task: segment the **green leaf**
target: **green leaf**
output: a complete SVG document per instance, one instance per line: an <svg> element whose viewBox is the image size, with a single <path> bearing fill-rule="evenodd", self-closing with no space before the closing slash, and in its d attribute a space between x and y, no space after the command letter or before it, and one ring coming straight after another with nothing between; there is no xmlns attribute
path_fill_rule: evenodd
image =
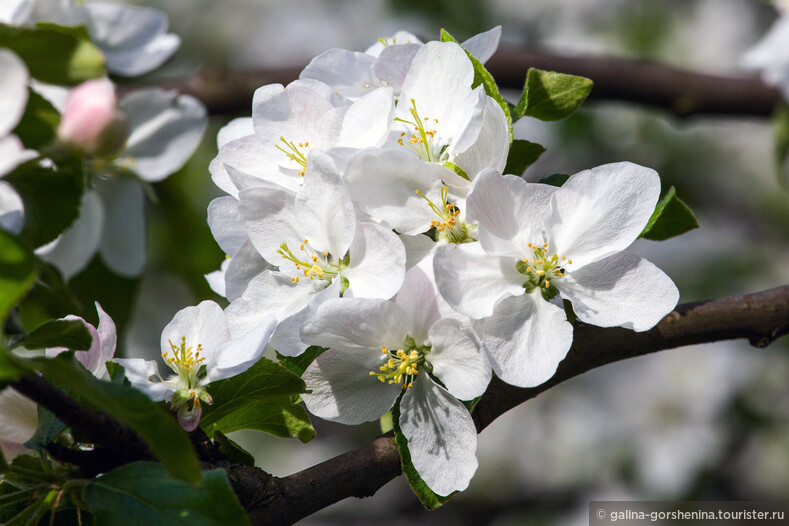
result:
<svg viewBox="0 0 789 526"><path fill-rule="evenodd" d="M20 236L29 246L39 247L53 240L78 218L82 192L81 183L81 173L75 173L67 168L57 172L37 166L24 170L18 170L5 178L19 193L24 205L25 215L25 224Z"/></svg>
<svg viewBox="0 0 789 526"><path fill-rule="evenodd" d="M14 132L27 148L39 150L48 145L54 140L60 119L60 115L50 102L34 91L29 89L28 102L24 113Z"/></svg>
<svg viewBox="0 0 789 526"><path fill-rule="evenodd" d="M589 78L529 68L521 97L516 107L516 114L520 117L527 115L545 121L557 121L568 117L581 106L591 91L593 84Z"/></svg>
<svg viewBox="0 0 789 526"><path fill-rule="evenodd" d="M209 393L213 399L213 404L204 408L200 426L209 431L211 426L230 414L248 404L260 404L260 402L291 395L296 395L305 392L306 386L301 378L285 368L265 358L263 358L245 372L230 378L209 384L208 389Z"/></svg>
<svg viewBox="0 0 789 526"><path fill-rule="evenodd" d="M570 176L566 174L556 173L539 180L539 183L546 184L553 186L560 187L568 180Z"/></svg>
<svg viewBox="0 0 789 526"><path fill-rule="evenodd" d="M395 440L401 459L402 468L411 488L414 492L420 501L427 510L433 510L442 506L458 492L455 492L445 497L438 495L433 492L419 475L412 463L407 439L402 433L399 426L400 412L398 399L392 411L395 436Z"/></svg>
<svg viewBox="0 0 789 526"><path fill-rule="evenodd" d="M23 444L26 448L40 452L44 450L44 446L50 443L65 429L65 425L52 413L41 406L38 406L38 425L35 433L28 441Z"/></svg>
<svg viewBox="0 0 789 526"><path fill-rule="evenodd" d="M320 355L328 349L326 348L315 346L310 346L301 355L294 357L285 356L277 353L278 362L284 367L299 376L303 375L309 365Z"/></svg>
<svg viewBox="0 0 789 526"><path fill-rule="evenodd" d="M25 294L32 286L36 277L35 261L33 255L22 246L19 240L0 228L0 323L4 323L6 318L12 307L20 301Z"/></svg>
<svg viewBox="0 0 789 526"><path fill-rule="evenodd" d="M222 418L207 425L201 421L201 425L208 436L213 436L215 432L227 433L244 429L251 429L263 431L284 438L298 438L303 444L311 441L315 435L315 431L306 413L302 407L293 402L290 396L281 396L260 401L248 402Z"/></svg>
<svg viewBox="0 0 789 526"><path fill-rule="evenodd" d="M15 341L12 348L23 346L28 349L40 349L52 347L65 347L71 350L87 350L91 347L92 341L91 335L84 323L79 320L65 320L61 319L46 322L27 335Z"/></svg>
<svg viewBox="0 0 789 526"><path fill-rule="evenodd" d="M16 27L0 25L0 47L9 48L22 58L33 77L43 82L61 85L74 85L89 79L103 77L106 73L103 54L90 40L84 27L63 27L50 24L39 24L33 27Z"/></svg>
<svg viewBox="0 0 789 526"><path fill-rule="evenodd" d="M98 380L74 359L72 353L63 353L52 359L41 359L27 360L48 379L59 386L65 388L82 403L93 409L105 412L128 426L140 435L156 456L173 476L193 484L200 483L200 468L190 439L169 412L136 389L120 384Z"/></svg>
<svg viewBox="0 0 789 526"><path fill-rule="evenodd" d="M216 431L213 436L213 440L218 444L220 452L221 452L227 457L229 461L235 464L241 464L249 466L254 466L255 462L254 457L248 452L235 442L227 437L223 433Z"/></svg>
<svg viewBox="0 0 789 526"><path fill-rule="evenodd" d="M172 478L158 463L136 462L115 469L94 479L83 488L81 496L93 516L94 523L106 526L125 526L132 524L151 526L202 526L249 525L249 519L230 486L225 470L218 469L202 472L201 485L194 487Z"/></svg>
<svg viewBox="0 0 789 526"><path fill-rule="evenodd" d="M773 115L774 139L774 143L775 159L777 171L780 176L779 180L786 185L788 181L785 176L787 158L789 158L789 106L785 103L779 103L776 108Z"/></svg>
<svg viewBox="0 0 789 526"><path fill-rule="evenodd" d="M17 360L12 356L0 345L0 391L6 387L7 383L15 380L27 372L27 370L19 365Z"/></svg>
<svg viewBox="0 0 789 526"><path fill-rule="evenodd" d="M510 143L513 141L512 120L508 103L503 97L499 91L494 79L481 62L467 51L465 50L474 68L474 80L472 84L472 89L482 84L488 96L492 97L501 107L507 119L510 139ZM455 38L442 28L440 35L440 42L453 42L460 45Z"/></svg>
<svg viewBox="0 0 789 526"><path fill-rule="evenodd" d="M546 148L539 144L530 142L526 140L514 140L511 145L507 159L507 162L504 171L505 174L509 174L522 175L529 166L538 160L541 155L546 151Z"/></svg>
<svg viewBox="0 0 789 526"><path fill-rule="evenodd" d="M682 234L699 226L698 221L691 209L680 199L676 195L676 189L672 186L666 195L657 205L646 226L639 237L659 241L665 240Z"/></svg>
<svg viewBox="0 0 789 526"><path fill-rule="evenodd" d="M468 175L462 168L451 162L446 162L442 164L444 167L449 169L465 180L470 181L470 179Z"/></svg>

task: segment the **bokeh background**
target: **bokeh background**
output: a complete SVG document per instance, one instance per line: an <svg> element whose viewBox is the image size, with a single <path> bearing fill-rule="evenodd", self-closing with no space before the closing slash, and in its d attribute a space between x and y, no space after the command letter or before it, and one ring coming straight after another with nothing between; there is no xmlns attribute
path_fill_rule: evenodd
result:
<svg viewBox="0 0 789 526"><path fill-rule="evenodd" d="M369 499L344 501L304 520L302 524L496 524L586 524L588 500L761 500L789 498L789 339L785 337L766 349L751 348L746 342L729 342L673 350L604 367L563 384L499 418L479 436L480 467L469 488L437 512L424 511L401 476ZM379 37L404 29L433 40L443 26L460 40L499 24L503 26L502 46L539 48L562 53L635 57L708 72L746 75L736 66L741 53L761 37L778 15L768 3L757 0L444 0L429 2L411 0L154 0L131 2L168 11L172 30L183 38L183 45L169 65L142 80L162 84L196 74L203 68L238 70L305 65L312 57L334 46L362 51ZM663 268L676 281L685 302L757 291L789 283L789 192L779 184L773 159L773 128L769 118L690 117L681 121L662 109L614 103L590 102L568 120L549 124L526 118L516 123L515 136L545 145L549 151L523 176L532 182L553 173L572 173L604 163L626 160L654 168L697 213L702 228L665 242L638 241L634 249ZM127 356L158 357L159 334L177 310L207 298L226 304L209 289L202 275L217 269L224 257L206 226L206 206L221 193L212 184L206 167L216 153L216 131L238 114L213 116L201 148L184 169L152 187L157 201L149 203L149 266L140 280L124 280L107 272L98 259L70 284L86 297L97 297L121 328L120 351ZM354 428L313 420L319 435L308 445L255 432L239 432L232 437L255 454L259 466L276 475L290 474L360 445L381 431L376 423Z"/></svg>

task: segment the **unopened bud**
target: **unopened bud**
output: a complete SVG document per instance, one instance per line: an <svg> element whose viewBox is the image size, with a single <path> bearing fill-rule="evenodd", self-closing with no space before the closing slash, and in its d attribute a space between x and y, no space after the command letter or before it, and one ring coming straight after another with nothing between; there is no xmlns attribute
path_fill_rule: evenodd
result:
<svg viewBox="0 0 789 526"><path fill-rule="evenodd" d="M106 157L118 152L123 146L127 138L129 126L126 114L117 107L117 100L113 84L107 79L88 80L74 88L70 94L58 130L58 135L61 141L86 154L95 157Z"/></svg>

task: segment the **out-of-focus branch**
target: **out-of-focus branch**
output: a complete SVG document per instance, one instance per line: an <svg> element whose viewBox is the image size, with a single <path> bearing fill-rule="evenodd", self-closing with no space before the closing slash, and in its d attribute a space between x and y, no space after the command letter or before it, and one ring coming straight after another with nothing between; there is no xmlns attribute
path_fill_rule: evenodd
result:
<svg viewBox="0 0 789 526"><path fill-rule="evenodd" d="M583 324L576 324L572 348L551 380L535 388L521 389L494 380L472 414L479 432L508 410L564 381L606 364L620 360L687 345L741 338L747 338L756 347L764 347L782 335L789 333L789 285L758 293L681 305L650 331L639 333L619 328L601 328ZM389 436L381 436L366 445L295 474L282 478L273 478L267 475L258 478L251 468L242 467L243 475L231 467L228 471L237 493L246 495L255 494L254 499L242 499L254 525L273 524L290 524L334 503L349 497L363 497L373 495L378 489L401 473L400 460L393 439Z"/></svg>
<svg viewBox="0 0 789 526"><path fill-rule="evenodd" d="M595 82L589 99L619 101L648 105L665 109L681 117L698 115L769 116L781 98L780 91L755 77L714 75L695 72L641 60L575 55L565 55L525 49L502 48L487 62L487 67L501 88L521 90L528 67L533 67L588 77ZM252 97L255 89L265 84L276 83L286 84L297 78L304 65L293 67L273 68L251 72L232 72L208 70L190 79L166 83L163 87L173 88L192 95L204 102L211 114L250 113Z"/></svg>

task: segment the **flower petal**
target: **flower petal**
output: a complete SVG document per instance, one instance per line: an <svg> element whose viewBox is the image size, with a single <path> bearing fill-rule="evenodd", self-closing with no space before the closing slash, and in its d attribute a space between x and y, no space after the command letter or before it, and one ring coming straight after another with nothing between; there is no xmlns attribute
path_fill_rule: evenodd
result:
<svg viewBox="0 0 789 526"><path fill-rule="evenodd" d="M437 376L452 395L461 400L472 400L484 393L490 381L492 375L491 368L478 337L472 328L455 319L442 319L430 327L429 338L432 347L427 359L433 367L433 373Z"/></svg>
<svg viewBox="0 0 789 526"><path fill-rule="evenodd" d="M249 239L243 243L239 249L228 262L224 276L225 297L231 302L242 296L247 287L248 283L256 276L268 270L273 270L272 266L262 258Z"/></svg>
<svg viewBox="0 0 789 526"><path fill-rule="evenodd" d="M501 35L501 26L497 26L487 31L480 33L470 38L462 43L462 47L483 64L494 54L498 47Z"/></svg>
<svg viewBox="0 0 789 526"><path fill-rule="evenodd" d="M401 91L403 82L410 68L414 57L423 44L409 43L388 46L381 51L372 68L374 75L386 86L390 86L397 95Z"/></svg>
<svg viewBox="0 0 789 526"><path fill-rule="evenodd" d="M557 252L573 260L573 270L621 251L628 247L639 235L646 225L654 210L660 194L660 180L656 171L628 162L621 162L604 165L576 174L568 179L552 196L552 213L547 225L548 242L555 246Z"/></svg>
<svg viewBox="0 0 789 526"><path fill-rule="evenodd" d="M301 339L300 331L307 321L313 317L317 309L325 302L339 298L340 292L340 280L335 280L331 285L312 295L304 308L287 317L281 319L279 324L271 339L271 345L281 354L287 356L298 356L308 348L309 344Z"/></svg>
<svg viewBox="0 0 789 526"><path fill-rule="evenodd" d="M434 274L436 283L441 294L451 306L460 312L475 319L481 319L492 315L495 305L505 297L523 294L523 276L518 273L515 266L518 259L507 257L489 256L478 243L468 243L461 245L444 245L436 250L434 258Z"/></svg>
<svg viewBox="0 0 789 526"><path fill-rule="evenodd" d="M0 392L0 413L3 424L0 428L0 444L5 455L9 451L15 456L21 453L26 449L21 445L33 437L38 426L38 416L37 407L35 403L11 388L7 387ZM7 456L5 460L11 460Z"/></svg>
<svg viewBox="0 0 789 526"><path fill-rule="evenodd" d="M408 448L414 467L426 484L437 494L443 496L466 489L478 466L476 455L477 433L472 418L465 406L444 389L433 382L427 377L420 375L414 383L413 387L407 390L400 403L400 429L408 441Z"/></svg>
<svg viewBox="0 0 789 526"><path fill-rule="evenodd" d="M24 113L28 98L28 87L29 73L23 61L14 53L5 49L0 49L0 138L6 137L16 126Z"/></svg>
<svg viewBox="0 0 789 526"><path fill-rule="evenodd" d="M406 272L402 286L398 292L394 302L412 319L413 332L408 334L418 341L426 341L431 326L441 318L441 311L439 304L445 302L438 292L431 275L433 270L432 259L413 267Z"/></svg>
<svg viewBox="0 0 789 526"><path fill-rule="evenodd" d="M344 116L341 129L336 146L357 148L376 147L382 146L386 140L392 120L394 111L394 101L392 89L387 87L381 87L363 96L350 106Z"/></svg>
<svg viewBox="0 0 789 526"><path fill-rule="evenodd" d="M303 239L294 211L294 203L295 195L288 190L257 187L243 190L239 195L238 209L245 222L245 226L251 242L261 255L270 263L276 266L287 263L278 252L283 243L287 243L290 250L297 250Z"/></svg>
<svg viewBox="0 0 789 526"><path fill-rule="evenodd" d="M105 363L113 358L116 349L117 339L117 331L116 326L112 318L106 313L98 302L94 302L97 310L99 320L99 324L96 330L101 346L101 354L100 361L102 371L106 371ZM97 375L94 370L94 374L101 379L105 375Z"/></svg>
<svg viewBox="0 0 789 526"><path fill-rule="evenodd" d="M492 316L485 320L483 343L494 371L505 382L521 387L533 387L543 383L553 376L559 363L563 360L572 345L573 327L567 320L563 309L543 299L538 289L530 294L507 298L500 302Z"/></svg>
<svg viewBox="0 0 789 526"><path fill-rule="evenodd" d="M239 338L234 338L221 347L214 359L214 367L208 370L205 382L207 383L231 377L246 371L262 357L271 336L277 326L277 319L269 313L263 319L260 324L247 334Z"/></svg>
<svg viewBox="0 0 789 526"><path fill-rule="evenodd" d="M173 395L178 387L178 378L176 377L166 380L161 380L157 369L156 362L151 360L137 359L121 359L117 358L113 361L118 363L124 367L126 377L134 388L141 391L154 401L171 400ZM157 381L151 381L151 377L157 379Z"/></svg>
<svg viewBox="0 0 789 526"><path fill-rule="evenodd" d="M220 150L225 145L234 140L254 135L254 125L251 117L240 117L232 120L218 131L217 136L217 149Z"/></svg>
<svg viewBox="0 0 789 526"><path fill-rule="evenodd" d="M349 249L350 261L349 266L342 272L342 276L348 279L349 286L346 292L346 297L367 298L378 298L387 299L392 297L400 289L405 273L405 264L406 258L405 249L397 235L390 230L372 223L361 223L356 226L356 233Z"/></svg>
<svg viewBox="0 0 789 526"><path fill-rule="evenodd" d="M354 99L362 97L370 92L371 88L378 85L370 70L376 58L364 53L354 52L338 48L328 50L312 59L300 74L298 78L306 78L318 80L330 86L343 96Z"/></svg>
<svg viewBox="0 0 789 526"><path fill-rule="evenodd" d="M15 235L20 233L24 225L24 204L20 196L12 186L4 182L0 181L0 228ZM0 139L0 155L2 155L2 145L3 139Z"/></svg>
<svg viewBox="0 0 789 526"><path fill-rule="evenodd" d="M234 197L227 196L214 199L209 204L207 212L208 217L207 222L213 236L217 243L224 252L229 255L235 254L244 242L248 240L248 236L245 229L243 219L238 209L238 202Z"/></svg>
<svg viewBox="0 0 789 526"><path fill-rule="evenodd" d="M461 168L473 179L477 173L486 168L491 168L499 172L504 172L509 151L509 127L506 116L498 103L492 97L486 97L481 127L475 142L455 156L454 163Z"/></svg>
<svg viewBox="0 0 789 526"><path fill-rule="evenodd" d="M377 419L391 408L401 391L400 384L381 383L376 377L371 376L369 372L378 371L383 356L381 352L375 349L357 349L350 352L330 349L318 357L306 370L302 377L311 393L304 393L302 397L309 411L323 419L353 425Z"/></svg>
<svg viewBox="0 0 789 526"><path fill-rule="evenodd" d="M202 346L201 355L205 360L206 368L210 371L220 359L222 350L226 342L231 339L231 334L224 314L220 306L213 301L207 300L195 306L187 307L177 312L170 323L163 329L160 342L162 353L172 353L171 346L178 348L183 344L197 352L197 346Z"/></svg>
<svg viewBox="0 0 789 526"><path fill-rule="evenodd" d="M638 331L644 331L653 327L677 305L679 293L673 281L661 270L645 259L627 252L621 252L568 273L555 283L562 296L572 302L574 311L581 321L603 327L619 326Z"/></svg>

